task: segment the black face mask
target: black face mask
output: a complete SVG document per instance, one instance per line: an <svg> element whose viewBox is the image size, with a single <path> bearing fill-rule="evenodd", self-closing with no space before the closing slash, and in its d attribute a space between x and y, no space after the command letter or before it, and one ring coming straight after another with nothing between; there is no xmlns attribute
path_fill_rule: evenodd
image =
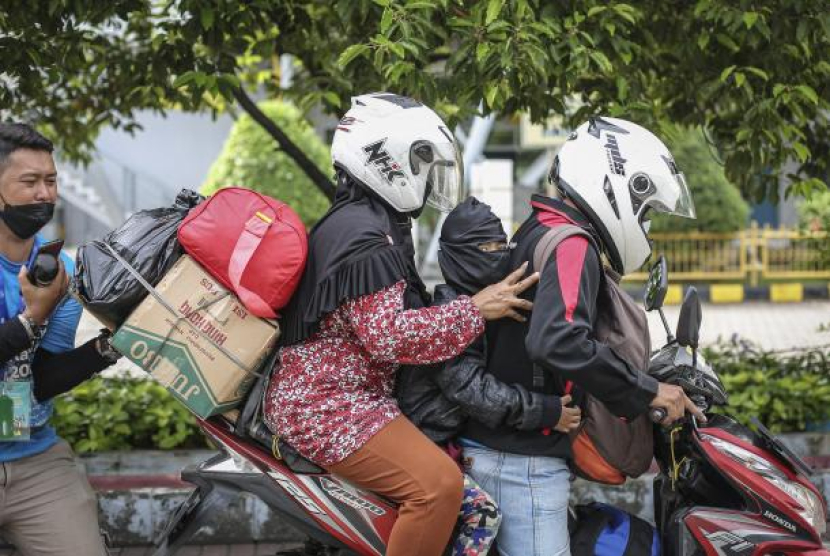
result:
<svg viewBox="0 0 830 556"><path fill-rule="evenodd" d="M492 212L489 206L470 197L454 209L448 216L442 228L440 240L439 263L445 281L459 293L469 295L505 278L509 270L510 254L507 249L487 252L481 250L481 244L497 242L506 244L507 238L500 221Z"/></svg>
<svg viewBox="0 0 830 556"><path fill-rule="evenodd" d="M19 205L10 205L6 203L5 207L0 213L0 217L14 234L21 239L28 239L34 236L38 232L52 219L55 207L55 203L35 203Z"/></svg>

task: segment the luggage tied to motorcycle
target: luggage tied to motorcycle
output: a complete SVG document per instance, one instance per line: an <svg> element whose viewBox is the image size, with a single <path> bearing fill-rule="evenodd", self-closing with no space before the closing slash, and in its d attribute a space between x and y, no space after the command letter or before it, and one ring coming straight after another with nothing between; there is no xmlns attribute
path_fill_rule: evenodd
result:
<svg viewBox="0 0 830 556"><path fill-rule="evenodd" d="M189 213L178 228L178 238L185 251L224 286L234 292L250 312L261 318L273 319L288 302L297 287L305 267L308 250L306 230L298 215L285 203L248 189L231 187L220 190Z"/></svg>
<svg viewBox="0 0 830 556"><path fill-rule="evenodd" d="M653 458L653 440L652 425L646 414L627 421L614 415L597 399L586 393L580 427L571 434L573 456L572 467L578 476L596 482L616 485L623 484L627 477L637 478L648 470ZM613 270L603 267L594 335L597 340L609 346L617 356L630 363L636 370L647 369L650 353L650 338L646 314L618 285L620 278ZM584 237L595 247L594 241L588 232L577 226L563 225L550 229L539 241L534 252L534 268L540 273L559 244L567 238L577 236ZM535 367L534 379L542 377L543 369Z"/></svg>
<svg viewBox="0 0 830 556"><path fill-rule="evenodd" d="M106 235L103 239L86 243L79 248L76 258L76 272L71 284L73 292L84 307L110 329L116 330L149 293L140 282L138 276L154 287L176 262L183 252L176 238L177 229L190 210L203 201L205 197L184 188L178 195L172 206L138 211L119 227ZM138 274L133 274L113 255L112 251L129 263Z"/></svg>
<svg viewBox="0 0 830 556"><path fill-rule="evenodd" d="M118 318L106 323L117 329L113 339L114 347L165 385L186 406L201 418L230 410L244 398L263 359L272 350L280 331L272 316L290 299L303 270L307 250L305 229L296 214L285 204L247 189L231 188L220 191L191 212L203 196L189 206L179 203L174 214L168 208L141 212L106 238L130 236L134 241L112 245L108 241L92 243L117 279L108 281L106 293L128 290L132 295L129 304L122 303L113 295ZM142 233L124 229L140 221ZM95 316L113 313L106 304ZM97 267L83 278L99 277ZM185 227L181 244L176 233ZM151 262L164 262L154 269ZM139 249L149 243L155 248Z"/></svg>

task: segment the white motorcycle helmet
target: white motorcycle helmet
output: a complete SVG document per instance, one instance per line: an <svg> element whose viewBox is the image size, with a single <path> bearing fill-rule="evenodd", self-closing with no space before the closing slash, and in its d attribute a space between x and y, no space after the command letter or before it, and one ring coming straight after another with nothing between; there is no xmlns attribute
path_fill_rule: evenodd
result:
<svg viewBox="0 0 830 556"><path fill-rule="evenodd" d="M618 273L625 274L638 270L651 255L651 247L648 238L651 210L695 219L694 205L684 176L678 169L667 146L652 133L640 126L625 120L607 117L596 117L581 125L567 140L557 155L551 168L549 180L586 215L602 239L612 266Z"/></svg>
<svg viewBox="0 0 830 556"><path fill-rule="evenodd" d="M426 203L447 213L463 198L463 163L453 135L439 116L432 110L413 99L389 93L372 93L352 98L352 106L340 121L334 135L331 151L333 164L382 199L397 212L418 216Z"/></svg>

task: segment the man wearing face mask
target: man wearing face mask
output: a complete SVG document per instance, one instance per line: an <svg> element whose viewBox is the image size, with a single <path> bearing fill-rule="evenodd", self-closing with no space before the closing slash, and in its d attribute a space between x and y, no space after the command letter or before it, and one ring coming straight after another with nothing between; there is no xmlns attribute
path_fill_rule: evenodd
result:
<svg viewBox="0 0 830 556"><path fill-rule="evenodd" d="M81 314L80 305L66 295L68 276L73 270L73 261L62 252L58 276L49 284L38 288L28 280L27 271L44 240L37 234L52 218L58 195L52 143L29 126L21 124L0 124L0 304L0 391L14 390L19 393L16 403L22 405L21 398L29 398L29 438L0 441L0 535L26 555L48 556L71 555L106 556L106 550L99 531L96 497L67 443L58 438L53 427L49 426L53 397L66 391L115 362L119 355L111 349L106 332L78 348L74 347L76 330Z"/></svg>

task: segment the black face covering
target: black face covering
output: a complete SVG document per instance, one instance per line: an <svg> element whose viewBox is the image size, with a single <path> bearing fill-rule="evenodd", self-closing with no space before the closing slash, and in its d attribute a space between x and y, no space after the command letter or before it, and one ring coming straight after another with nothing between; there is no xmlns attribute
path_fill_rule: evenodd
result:
<svg viewBox="0 0 830 556"><path fill-rule="evenodd" d="M509 253L508 249L492 252L481 251L480 245L487 243L497 242L506 244L507 238L500 221L492 212L488 205L470 197L450 212L443 225L439 241L440 249L438 256L439 264L445 281L459 293L469 295L505 278L509 269Z"/></svg>
<svg viewBox="0 0 830 556"><path fill-rule="evenodd" d="M21 239L28 239L34 236L38 232L52 219L55 207L55 203L36 203L17 205L9 205L7 202L4 209L0 213L0 217L14 234Z"/></svg>

